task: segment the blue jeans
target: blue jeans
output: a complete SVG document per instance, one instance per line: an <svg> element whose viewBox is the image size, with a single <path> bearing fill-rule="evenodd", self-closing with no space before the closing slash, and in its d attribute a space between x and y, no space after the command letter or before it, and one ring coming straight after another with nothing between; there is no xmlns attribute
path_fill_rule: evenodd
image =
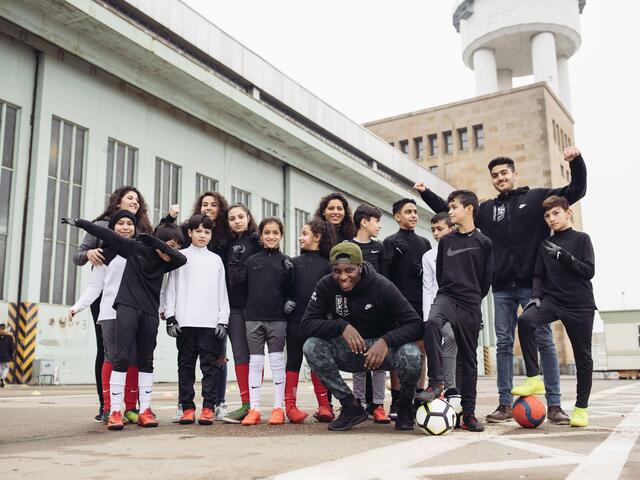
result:
<svg viewBox="0 0 640 480"><path fill-rule="evenodd" d="M495 314L495 326L497 345L496 351L497 367L497 383L499 395L499 404L504 405L512 405L511 391L513 387L513 351L518 305L524 306L529 302L531 295L531 288L515 288L508 290L493 291ZM550 325L546 325L536 328L536 341L541 360L541 366L544 378L547 406L557 406L561 405L560 396L560 388L559 367L557 354Z"/></svg>

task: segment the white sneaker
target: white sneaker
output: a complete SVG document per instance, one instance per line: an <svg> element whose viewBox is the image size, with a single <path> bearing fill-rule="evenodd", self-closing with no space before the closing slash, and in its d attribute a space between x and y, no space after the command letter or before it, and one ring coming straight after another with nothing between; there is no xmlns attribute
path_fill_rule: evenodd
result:
<svg viewBox="0 0 640 480"><path fill-rule="evenodd" d="M179 404L178 403L175 415L172 418L172 423L179 423L180 420L183 414L183 410L181 405Z"/></svg>
<svg viewBox="0 0 640 480"><path fill-rule="evenodd" d="M218 404L215 408L215 419L219 421L226 417L227 413L227 407L226 403L220 403L222 404Z"/></svg>

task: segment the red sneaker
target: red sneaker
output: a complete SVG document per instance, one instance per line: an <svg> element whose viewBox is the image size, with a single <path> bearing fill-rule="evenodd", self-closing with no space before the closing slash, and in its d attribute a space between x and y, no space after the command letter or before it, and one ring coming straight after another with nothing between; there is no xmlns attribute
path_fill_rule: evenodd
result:
<svg viewBox="0 0 640 480"><path fill-rule="evenodd" d="M261 423L261 416L260 411L252 409L250 409L248 413L244 418L241 423L243 426L247 426L258 425Z"/></svg>
<svg viewBox="0 0 640 480"><path fill-rule="evenodd" d="M201 412L201 414L197 422L201 425L211 425L214 423L215 417L215 413L212 409L208 408L203 408Z"/></svg>
<svg viewBox="0 0 640 480"><path fill-rule="evenodd" d="M138 425L146 428L153 427L158 427L158 422L156 419L155 414L148 408L140 413L138 419Z"/></svg>
<svg viewBox="0 0 640 480"><path fill-rule="evenodd" d="M284 424L284 412L282 408L273 408L270 416L268 422L271 425L280 425Z"/></svg>
<svg viewBox="0 0 640 480"><path fill-rule="evenodd" d="M194 409L184 409L181 417L178 422L179 424L186 425L195 423L195 416L196 410Z"/></svg>
<svg viewBox="0 0 640 480"><path fill-rule="evenodd" d="M318 409L313 416L320 422L328 423L334 420L335 416L332 408L329 406L320 405Z"/></svg>
<svg viewBox="0 0 640 480"><path fill-rule="evenodd" d="M298 409L297 406L294 405L287 408L286 413L288 419L289 419L290 423L299 424L303 423L306 418L309 415L305 412Z"/></svg>
<svg viewBox="0 0 640 480"><path fill-rule="evenodd" d="M108 422L108 429L111 430L122 430L124 426L121 412L119 411L115 411L109 415Z"/></svg>
<svg viewBox="0 0 640 480"><path fill-rule="evenodd" d="M374 409L373 414L373 418L375 423L383 424L387 424L391 422L390 418L386 413L384 408L383 405L379 405Z"/></svg>

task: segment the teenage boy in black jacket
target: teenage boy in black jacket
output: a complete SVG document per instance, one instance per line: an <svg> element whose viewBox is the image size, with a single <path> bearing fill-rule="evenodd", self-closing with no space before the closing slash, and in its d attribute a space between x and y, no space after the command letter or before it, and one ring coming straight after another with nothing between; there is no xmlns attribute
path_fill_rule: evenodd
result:
<svg viewBox="0 0 640 480"><path fill-rule="evenodd" d="M491 241L475 227L474 216L479 203L476 194L467 190L459 190L451 193L448 198L450 219L452 223L458 226L457 230L441 238L438 245L438 253L436 261L436 276L439 288L425 324L424 343L427 354L429 385L426 390L418 394L417 398L422 402L428 403L441 396L444 389L444 376L442 366L442 327L449 322L453 330L458 348L457 358L460 365L461 377L458 381L462 398L462 428L473 431L481 431L485 429L475 416L476 387L477 383L477 347L479 331L482 327L481 301L489 290L493 273L493 251Z"/></svg>
<svg viewBox="0 0 640 480"><path fill-rule="evenodd" d="M423 314L422 297L422 256L431 249L430 243L427 239L416 234L415 229L418 222L418 213L415 199L404 198L395 202L392 207L394 218L399 226L398 232L386 238L383 242L386 258L388 262L388 277L414 308L421 318ZM397 404L399 397L399 389L397 376L391 371L391 392L392 400L389 415L393 420L397 413Z"/></svg>
<svg viewBox="0 0 640 480"><path fill-rule="evenodd" d="M573 146L564 150L564 159L568 162L571 173L571 183L561 189L516 187L518 175L513 160L507 157L498 157L489 162L488 167L494 187L499 193L497 197L480 203L476 221L477 227L492 241L495 255L495 274L492 284L495 312L495 328L497 340L497 383L499 395L499 404L496 410L485 418L489 423L500 423L512 419L513 352L518 306L524 307L530 300L536 254L540 242L548 236L548 227L544 221L541 203L552 194L566 197L571 205L581 199L586 194L587 176L586 167L579 150ZM548 408L547 419L555 424L567 424L570 420L561 407L558 359L551 329L547 325L538 329L536 340L542 363ZM442 198L426 188L424 182L419 182L414 187L433 211L437 213L447 211L448 205Z"/></svg>
<svg viewBox="0 0 640 480"><path fill-rule="evenodd" d="M593 247L588 234L572 230L570 223L572 214L566 197L552 196L543 202L544 218L554 234L542 242L539 249L534 273L532 298L519 319L518 331L528 377L524 383L514 388L512 394L521 396L538 394L545 389L539 374L540 373L535 345L535 332L539 327L560 319L565 327L571 343L577 365L577 398L570 422L571 426L584 427L588 425L587 410L592 381L592 367L591 344L594 313L596 308L591 281L595 272L595 263Z"/></svg>
<svg viewBox="0 0 640 480"><path fill-rule="evenodd" d="M419 349L414 342L420 338L423 329L420 318L408 302L391 282L375 272L369 264L363 263L362 252L355 244L344 242L333 247L330 256L332 272L317 283L302 320L303 334L308 338L303 347L305 357L312 370L342 405L340 416L329 424L329 429L338 431L347 430L367 419L368 415L340 375L340 371L361 372L371 369L397 370L401 386L396 429L401 430L414 429L412 403L421 368Z"/></svg>
<svg viewBox="0 0 640 480"><path fill-rule="evenodd" d="M121 411L126 372L129 364L129 353L136 345L139 374L139 394L140 412L138 424L145 427L156 427L158 423L150 407L153 384L153 353L155 349L159 318L158 314L160 293L164 274L182 266L187 262L187 257L164 242L175 241L179 246L183 241L180 229L174 225L162 225L156 228L154 235L140 234L134 239L119 236L112 230L98 226L89 221L81 219L62 218L61 222L78 227L99 238L127 261L114 306L116 310L116 348L110 382L111 408L108 424L109 430L121 430L123 426Z"/></svg>

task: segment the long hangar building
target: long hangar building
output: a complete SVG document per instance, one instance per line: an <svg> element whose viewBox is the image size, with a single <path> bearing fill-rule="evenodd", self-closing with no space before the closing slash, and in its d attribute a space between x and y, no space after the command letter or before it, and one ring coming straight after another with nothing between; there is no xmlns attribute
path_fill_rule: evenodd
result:
<svg viewBox="0 0 640 480"><path fill-rule="evenodd" d="M363 127L350 120L177 0L4 0L0 2L0 146L1 158L0 223L0 317L16 330L19 349L13 381L25 382L45 359L61 383L92 382L95 339L89 311L68 320L67 310L88 282L90 267L76 268L70 259L83 234L58 223L61 216L94 218L103 210L108 193L122 184L136 184L147 200L151 220L156 223L171 203L180 203L185 219L198 193L208 189L220 190L229 201L247 203L257 218L277 214L286 222L285 252L296 255L298 231L324 194L336 190L344 191L354 206L365 200L385 210L383 237L397 229L390 210L394 199L415 196L411 189L414 181L423 179L444 197L452 187ZM156 354L157 380L175 380L175 344L160 330ZM428 220L432 214L420 200L420 233L428 237Z"/></svg>

